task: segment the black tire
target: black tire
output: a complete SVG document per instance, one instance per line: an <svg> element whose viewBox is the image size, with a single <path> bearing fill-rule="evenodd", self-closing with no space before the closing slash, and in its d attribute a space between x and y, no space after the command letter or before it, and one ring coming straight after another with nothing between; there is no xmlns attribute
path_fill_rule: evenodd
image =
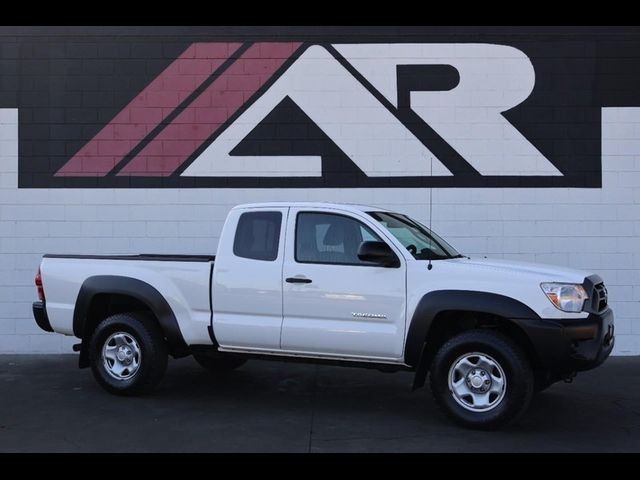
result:
<svg viewBox="0 0 640 480"><path fill-rule="evenodd" d="M93 374L98 383L110 393L118 395L129 396L144 394L154 389L162 379L166 371L168 358L168 349L162 333L154 318L149 314L141 312L116 314L109 317L101 322L96 328L92 336L90 346L90 363ZM139 364L136 371L128 378L115 378L107 365L113 361L103 359L102 353L106 343L112 335L124 333L126 339L134 340L139 352L137 356Z"/></svg>
<svg viewBox="0 0 640 480"><path fill-rule="evenodd" d="M212 356L193 354L194 357L197 363L207 370L212 373L218 373L231 371L243 365L247 362L247 359L231 356Z"/></svg>
<svg viewBox="0 0 640 480"><path fill-rule="evenodd" d="M460 334L447 341L436 354L430 369L430 387L437 403L444 412L457 423L466 427L484 430L490 430L503 427L519 419L527 409L534 392L534 378L528 359L520 347L507 337L497 332L482 330L471 330ZM460 404L449 387L449 372L461 357L473 353L478 353L487 355L497 362L504 372L506 386L503 397L499 401L499 395L495 396L496 405L485 411L471 411Z"/></svg>

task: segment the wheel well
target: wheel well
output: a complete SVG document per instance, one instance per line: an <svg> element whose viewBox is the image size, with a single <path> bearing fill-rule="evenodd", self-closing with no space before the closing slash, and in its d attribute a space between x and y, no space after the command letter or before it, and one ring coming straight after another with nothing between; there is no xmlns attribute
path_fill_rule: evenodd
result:
<svg viewBox="0 0 640 480"><path fill-rule="evenodd" d="M92 298L86 314L86 319L82 335L82 346L80 354L80 368L89 367L88 348L91 337L98 324L103 320L111 316L119 313L134 312L147 312L157 322L157 318L149 306L145 303L131 296L122 294L101 293L96 295Z"/></svg>
<svg viewBox="0 0 640 480"><path fill-rule="evenodd" d="M502 333L516 342L523 350L534 368L538 363L538 358L532 342L521 328L513 322L501 316L480 312L449 310L440 312L435 317L427 334L423 363L428 367L439 348L450 338L464 331L475 329L491 329Z"/></svg>
<svg viewBox="0 0 640 480"><path fill-rule="evenodd" d="M131 296L120 294L108 294L98 294L94 296L87 311L87 315L84 334L89 336L99 323L103 320L115 314L128 312L141 311L149 312L153 314L151 309L143 302Z"/></svg>

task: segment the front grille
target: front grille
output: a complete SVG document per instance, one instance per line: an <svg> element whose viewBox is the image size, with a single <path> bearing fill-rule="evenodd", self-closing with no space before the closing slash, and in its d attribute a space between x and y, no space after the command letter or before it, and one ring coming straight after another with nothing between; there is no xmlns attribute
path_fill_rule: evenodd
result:
<svg viewBox="0 0 640 480"><path fill-rule="evenodd" d="M593 290L592 299L592 309L597 312L600 312L606 309L608 304L608 293L604 283L599 283L594 286Z"/></svg>

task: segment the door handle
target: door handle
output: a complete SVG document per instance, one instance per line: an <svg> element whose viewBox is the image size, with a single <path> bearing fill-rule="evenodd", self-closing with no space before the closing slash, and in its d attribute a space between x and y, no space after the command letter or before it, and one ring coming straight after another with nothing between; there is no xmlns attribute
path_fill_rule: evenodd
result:
<svg viewBox="0 0 640 480"><path fill-rule="evenodd" d="M307 278L299 277L290 277L285 280L287 283L302 284L308 284L312 283L312 280Z"/></svg>

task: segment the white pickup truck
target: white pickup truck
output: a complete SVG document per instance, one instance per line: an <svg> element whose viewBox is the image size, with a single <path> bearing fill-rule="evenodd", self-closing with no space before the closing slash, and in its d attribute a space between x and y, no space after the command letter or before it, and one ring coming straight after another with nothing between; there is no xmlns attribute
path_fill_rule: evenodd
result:
<svg viewBox="0 0 640 480"><path fill-rule="evenodd" d="M607 292L600 277L585 272L549 266L465 257L426 227L404 215L375 207L322 203L274 203L237 206L231 210L222 231L217 256L89 256L45 255L35 280L39 297L32 310L41 329L79 337L80 367L91 367L96 380L109 392L128 395L148 391L162 379L169 355L177 358L192 354L201 365L215 372L237 368L250 358L308 361L415 372L413 388L422 387L429 372L430 386L439 406L457 422L475 428L495 428L516 420L527 408L534 393L561 379L570 380L576 372L597 367L609 356L614 344L613 314L607 303Z"/></svg>

